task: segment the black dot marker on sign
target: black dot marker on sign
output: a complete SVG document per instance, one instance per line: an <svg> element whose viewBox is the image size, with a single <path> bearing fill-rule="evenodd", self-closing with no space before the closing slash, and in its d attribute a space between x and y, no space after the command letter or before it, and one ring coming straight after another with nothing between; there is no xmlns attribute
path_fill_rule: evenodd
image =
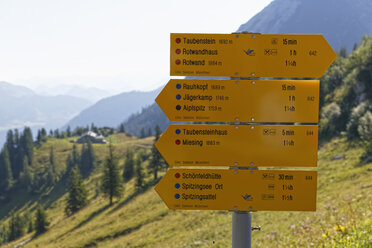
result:
<svg viewBox="0 0 372 248"><path fill-rule="evenodd" d="M176 110L181 110L181 106L179 105L177 105L176 108Z"/></svg>

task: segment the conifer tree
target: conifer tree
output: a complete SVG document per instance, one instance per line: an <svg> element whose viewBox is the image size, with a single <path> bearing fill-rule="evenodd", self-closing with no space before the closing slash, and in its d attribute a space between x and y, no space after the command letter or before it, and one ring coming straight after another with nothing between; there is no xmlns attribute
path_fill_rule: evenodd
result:
<svg viewBox="0 0 372 248"><path fill-rule="evenodd" d="M142 159L140 154L137 154L135 161L135 186L137 190L141 190L145 188L145 183L144 178L145 180L145 173L142 164Z"/></svg>
<svg viewBox="0 0 372 248"><path fill-rule="evenodd" d="M140 138L145 138L146 134L145 136L145 130L143 127L140 132Z"/></svg>
<svg viewBox="0 0 372 248"><path fill-rule="evenodd" d="M72 162L75 166L75 164L78 165L79 165L80 160L80 156L77 150L77 148L76 144L73 145L72 156Z"/></svg>
<svg viewBox="0 0 372 248"><path fill-rule="evenodd" d="M149 164L148 167L150 171L151 172L152 172L154 176L154 180L157 180L158 176L158 172L160 169L164 167L165 162L162 156L159 152L155 146L155 144L158 140L160 138L161 132L160 127L157 125L156 124L155 131L155 138L154 143L152 147L151 154L151 159Z"/></svg>
<svg viewBox="0 0 372 248"><path fill-rule="evenodd" d="M19 146L16 150L15 162L12 164L12 168L13 176L15 180L18 180L21 172L23 168L23 164L24 158L25 157L23 149L20 147Z"/></svg>
<svg viewBox="0 0 372 248"><path fill-rule="evenodd" d="M339 56L340 56L344 58L346 58L348 54L347 55L347 50L346 46L342 46L339 51Z"/></svg>
<svg viewBox="0 0 372 248"><path fill-rule="evenodd" d="M125 127L123 123L121 123L119 127L119 133L125 133Z"/></svg>
<svg viewBox="0 0 372 248"><path fill-rule="evenodd" d="M126 158L124 163L124 167L123 176L124 182L128 182L134 175L134 158L133 151L128 149L126 153Z"/></svg>
<svg viewBox="0 0 372 248"><path fill-rule="evenodd" d="M66 133L67 137L71 137L72 136L71 133L71 129L69 125L66 130Z"/></svg>
<svg viewBox="0 0 372 248"><path fill-rule="evenodd" d="M25 127L23 134L21 137L20 144L21 142L21 147L24 153L23 154L27 157L29 165L31 165L33 160L33 138L31 130L29 127ZM22 161L23 163L23 159L22 157Z"/></svg>
<svg viewBox="0 0 372 248"><path fill-rule="evenodd" d="M7 140L7 146L9 154L9 158L12 172L13 173L13 177L15 180L18 179L23 167L24 148L21 145L21 139L19 135L18 129L14 129L14 136L12 131L10 130L8 131Z"/></svg>
<svg viewBox="0 0 372 248"><path fill-rule="evenodd" d="M49 160L49 164L47 170L47 181L48 185L52 186L53 185L56 183L57 179L54 155L54 150L53 145L50 150Z"/></svg>
<svg viewBox="0 0 372 248"><path fill-rule="evenodd" d="M91 173L95 166L96 157L95 156L94 150L92 144L90 140L88 140L87 145L83 144L81 155L81 162L80 164L81 168L81 172L83 176L84 177L88 177L90 173Z"/></svg>
<svg viewBox="0 0 372 248"><path fill-rule="evenodd" d="M43 141L46 141L47 133L46 129L44 128L41 129L41 134L43 138Z"/></svg>
<svg viewBox="0 0 372 248"><path fill-rule="evenodd" d="M7 146L4 146L4 147L1 153L0 154L0 191L4 190L5 191L11 188L13 184L13 177L9 155Z"/></svg>
<svg viewBox="0 0 372 248"><path fill-rule="evenodd" d="M20 138L19 131L20 130L16 129L14 131L14 143L18 148L20 145Z"/></svg>
<svg viewBox="0 0 372 248"><path fill-rule="evenodd" d="M23 169L20 175L19 181L21 185L29 191L32 189L33 182L34 178L30 170L28 160L26 156L25 155L23 165Z"/></svg>
<svg viewBox="0 0 372 248"><path fill-rule="evenodd" d="M29 218L28 221L27 233L30 233L34 231L34 223L32 218Z"/></svg>
<svg viewBox="0 0 372 248"><path fill-rule="evenodd" d="M159 125L156 125L155 128L155 140L157 141L159 139L162 132Z"/></svg>
<svg viewBox="0 0 372 248"><path fill-rule="evenodd" d="M80 127L76 127L72 132L72 136L80 136Z"/></svg>
<svg viewBox="0 0 372 248"><path fill-rule="evenodd" d="M38 235L45 232L47 229L48 224L47 220L47 216L45 211L42 205L39 204L38 208L36 213L35 224L36 235Z"/></svg>
<svg viewBox="0 0 372 248"><path fill-rule="evenodd" d="M7 134L7 136L6 145L8 150L10 162L11 164L15 163L16 146L15 139L14 135L12 130L9 130Z"/></svg>
<svg viewBox="0 0 372 248"><path fill-rule="evenodd" d="M41 144L42 140L41 130L38 130L37 135L37 143L40 144Z"/></svg>
<svg viewBox="0 0 372 248"><path fill-rule="evenodd" d="M8 230L6 226L2 225L0 225L0 245L7 242L8 240Z"/></svg>
<svg viewBox="0 0 372 248"><path fill-rule="evenodd" d="M25 227L26 233L31 233L33 230L33 218L30 214L29 212L26 212L23 217L24 221L24 225Z"/></svg>
<svg viewBox="0 0 372 248"><path fill-rule="evenodd" d="M12 213L11 218L9 224L9 233L8 240L11 241L12 241L24 235L25 233L25 222L23 217L19 214L18 213L16 214Z"/></svg>
<svg viewBox="0 0 372 248"><path fill-rule="evenodd" d="M46 142L47 140L47 133L45 129L43 128L39 130L38 129L37 138L37 142L39 145L43 142Z"/></svg>
<svg viewBox="0 0 372 248"><path fill-rule="evenodd" d="M57 128L54 132L54 137L58 139L60 138L59 128L58 130Z"/></svg>
<svg viewBox="0 0 372 248"><path fill-rule="evenodd" d="M30 165L32 164L33 154L33 149L34 143L33 141L31 129L27 127L25 127L24 131L19 137L18 130L15 130L14 151L14 161L15 162L11 163L13 175L14 179L19 179L20 174L23 170L23 167L24 157L27 157L28 164Z"/></svg>
<svg viewBox="0 0 372 248"><path fill-rule="evenodd" d="M87 168L87 164L86 147L86 143L83 143L81 148L80 163L78 165L81 173L83 177L85 177Z"/></svg>
<svg viewBox="0 0 372 248"><path fill-rule="evenodd" d="M91 131L95 132L96 134L98 132L98 128L95 126L93 122L91 124ZM89 131L89 130L88 129L88 131Z"/></svg>
<svg viewBox="0 0 372 248"><path fill-rule="evenodd" d="M87 192L84 186L82 177L79 170L77 166L76 165L70 170L69 181L68 196L66 205L65 210L66 215L71 215L83 208L83 207L87 205Z"/></svg>
<svg viewBox="0 0 372 248"><path fill-rule="evenodd" d="M19 178L19 175L22 169L23 163L24 152L22 147L21 146L21 140L20 135L18 129L15 129L14 132L14 144L13 157L11 161L11 165L13 174L13 177L15 180Z"/></svg>
<svg viewBox="0 0 372 248"><path fill-rule="evenodd" d="M114 153L114 149L111 143L109 145L109 154L105 159L103 171L102 184L102 191L105 195L109 197L110 201L110 206L112 206L113 202L113 197L121 197L123 191L123 187L119 169L116 155Z"/></svg>
<svg viewBox="0 0 372 248"><path fill-rule="evenodd" d="M51 167L50 163L47 169L47 183L50 187L51 186L55 185L57 180L56 175L54 171L52 165Z"/></svg>
<svg viewBox="0 0 372 248"><path fill-rule="evenodd" d="M50 149L49 159L49 163L50 167L54 168L52 169L55 170L55 165L54 152L54 148L52 145Z"/></svg>
<svg viewBox="0 0 372 248"><path fill-rule="evenodd" d="M73 166L74 166L71 155L69 153L66 160L66 173L69 173Z"/></svg>
<svg viewBox="0 0 372 248"><path fill-rule="evenodd" d="M92 143L89 139L87 143L87 149L88 159L90 166L90 167L94 167L94 164L96 159Z"/></svg>
<svg viewBox="0 0 372 248"><path fill-rule="evenodd" d="M151 126L148 130L148 136L147 134L148 137L152 136L152 131Z"/></svg>

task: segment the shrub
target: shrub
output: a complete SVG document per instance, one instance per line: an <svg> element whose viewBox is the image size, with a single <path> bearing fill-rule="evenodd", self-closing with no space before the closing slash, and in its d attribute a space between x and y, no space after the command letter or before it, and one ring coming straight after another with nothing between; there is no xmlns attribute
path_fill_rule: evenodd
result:
<svg viewBox="0 0 372 248"><path fill-rule="evenodd" d="M361 138L365 147L366 151L368 154L372 154L372 113L369 111L367 111L360 119L359 121L358 130L359 135Z"/></svg>
<svg viewBox="0 0 372 248"><path fill-rule="evenodd" d="M328 138L332 137L338 133L338 124L339 118L341 114L341 110L338 104L333 102L333 103L327 105L323 107L321 114L320 126L320 130L319 131L322 138Z"/></svg>
<svg viewBox="0 0 372 248"><path fill-rule="evenodd" d="M369 102L363 102L359 104L359 105L352 109L351 116L350 114L350 119L348 123L346 128L349 141L350 140L355 139L359 139L360 137L358 129L360 119L366 112L369 108L370 105Z"/></svg>
<svg viewBox="0 0 372 248"><path fill-rule="evenodd" d="M360 118L358 128L358 132L362 140L367 141L371 141L372 139L372 113L369 111L368 111Z"/></svg>

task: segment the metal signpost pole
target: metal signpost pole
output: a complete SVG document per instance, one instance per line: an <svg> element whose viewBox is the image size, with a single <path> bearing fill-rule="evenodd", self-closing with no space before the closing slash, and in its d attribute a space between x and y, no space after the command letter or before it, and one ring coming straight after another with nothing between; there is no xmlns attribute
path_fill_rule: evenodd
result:
<svg viewBox="0 0 372 248"><path fill-rule="evenodd" d="M252 212L246 211L234 211L232 215L232 247L235 248L251 248L252 219Z"/></svg>
<svg viewBox="0 0 372 248"><path fill-rule="evenodd" d="M251 248L252 225L252 212L248 211L233 211L232 218L232 248ZM253 80L258 79L260 78L247 77L249 78L235 77L231 77L231 80ZM251 168L247 167L249 168L236 168L239 169L259 169L256 167Z"/></svg>

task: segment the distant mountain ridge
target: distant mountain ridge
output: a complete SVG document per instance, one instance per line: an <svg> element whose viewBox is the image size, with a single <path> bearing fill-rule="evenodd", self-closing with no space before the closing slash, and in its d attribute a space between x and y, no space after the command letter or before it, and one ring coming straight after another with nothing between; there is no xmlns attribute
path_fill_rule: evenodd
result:
<svg viewBox="0 0 372 248"><path fill-rule="evenodd" d="M76 85L72 85L64 84L62 85L43 85L36 88L35 87L35 92L41 95L49 96L66 95L82 98L83 98L92 102L92 104L106 97L108 97L112 95L111 93L105 90L92 87L87 87Z"/></svg>
<svg viewBox="0 0 372 248"><path fill-rule="evenodd" d="M30 89L23 86L14 85L3 81L0 81L0 92L2 96L6 96L19 97L26 96L35 95L36 93Z"/></svg>
<svg viewBox="0 0 372 248"><path fill-rule="evenodd" d="M103 126L113 127L117 127L121 123L125 121L129 116L133 114L141 111L141 109L146 107L154 103L155 98L161 90L161 88L148 92L133 91L129 92L125 92L117 95L102 99L95 104L84 110L78 115L64 125L63 128L67 128L67 126L74 128L78 126L84 126L89 125L92 123L99 127L105 127Z"/></svg>
<svg viewBox="0 0 372 248"><path fill-rule="evenodd" d="M274 0L265 8L246 23L239 27L238 31L245 31L269 34L323 34L327 40L334 49L339 50L342 46L346 46L349 52L353 49L354 44L358 44L364 34L368 35L372 35L372 0L304 0Z"/></svg>
<svg viewBox="0 0 372 248"><path fill-rule="evenodd" d="M10 129L22 129L26 126L30 127L35 135L36 130L43 127L47 129L54 129L58 128L82 110L90 105L89 101L77 97L58 95L60 96L42 96L37 94L33 91L23 86L19 86L4 82L0 82L0 144L4 143L6 132Z"/></svg>

